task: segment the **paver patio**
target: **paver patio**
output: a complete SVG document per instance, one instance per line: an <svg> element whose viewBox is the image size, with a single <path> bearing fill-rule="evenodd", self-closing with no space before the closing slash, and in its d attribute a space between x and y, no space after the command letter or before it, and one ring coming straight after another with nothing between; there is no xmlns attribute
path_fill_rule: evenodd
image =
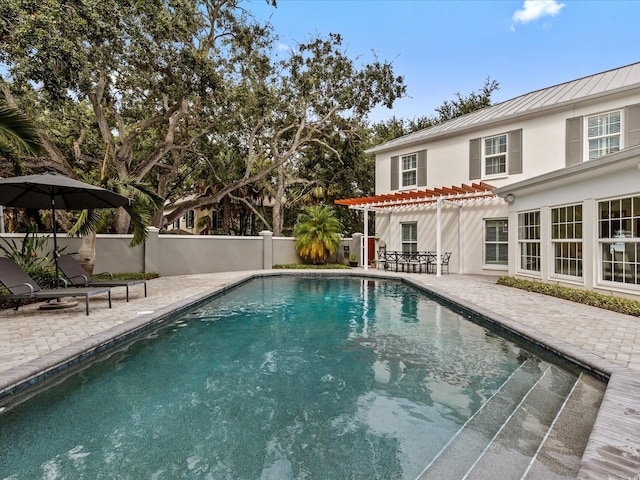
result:
<svg viewBox="0 0 640 480"><path fill-rule="evenodd" d="M390 277L402 277L410 283L424 287L445 298L480 314L591 369L610 377L607 391L586 450L578 478L640 479L640 319L562 300L495 284L495 278L469 275L436 275L395 273L356 270L356 274ZM142 287L130 289L131 302L125 302L123 289L112 289L113 308L109 309L106 298L94 297L91 302L90 316L85 316L82 303L73 309L41 311L36 304L0 312L0 393L57 365L108 342L132 329L166 316L176 307L183 307L213 292L226 289L255 275L282 274L282 270L249 272L230 272L157 278L148 282L148 297L143 297Z"/></svg>

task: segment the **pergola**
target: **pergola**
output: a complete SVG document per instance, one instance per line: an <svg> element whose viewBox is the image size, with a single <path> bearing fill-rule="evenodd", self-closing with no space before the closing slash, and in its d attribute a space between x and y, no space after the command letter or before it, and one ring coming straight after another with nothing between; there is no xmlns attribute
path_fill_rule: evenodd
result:
<svg viewBox="0 0 640 480"><path fill-rule="evenodd" d="M387 212L436 205L437 209L436 218L437 229L436 240L436 246L437 264L436 275L441 277L442 271L441 265L442 251L441 238L442 234L441 225L442 214L441 210L443 204L450 204L461 208L465 202L498 198L493 192L495 187L483 182L466 185L419 190L413 190L365 197L336 200L335 204L346 206L351 209L364 211L364 269L368 270L368 215L370 211ZM463 226L459 225L459 230Z"/></svg>

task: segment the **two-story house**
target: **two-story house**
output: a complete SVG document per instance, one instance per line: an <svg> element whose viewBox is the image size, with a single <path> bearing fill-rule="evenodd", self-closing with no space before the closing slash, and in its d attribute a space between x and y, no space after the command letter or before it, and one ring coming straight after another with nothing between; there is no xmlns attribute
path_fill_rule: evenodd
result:
<svg viewBox="0 0 640 480"><path fill-rule="evenodd" d="M589 288L613 289L640 295L640 169L640 79L640 62L529 93L385 143L368 150L376 159L376 191L373 197L341 200L336 202L375 215L376 237L388 250L452 252L450 271L477 274L510 274L568 283Z"/></svg>

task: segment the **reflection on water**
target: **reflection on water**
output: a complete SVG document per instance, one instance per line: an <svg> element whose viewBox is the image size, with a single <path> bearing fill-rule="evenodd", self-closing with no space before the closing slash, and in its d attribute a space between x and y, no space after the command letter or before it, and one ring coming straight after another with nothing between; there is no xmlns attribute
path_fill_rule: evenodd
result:
<svg viewBox="0 0 640 480"><path fill-rule="evenodd" d="M401 283L373 280L275 277L254 280L180 318L171 325L0 416L0 478L199 478L260 479L415 478L461 425L483 404L528 354Z"/></svg>

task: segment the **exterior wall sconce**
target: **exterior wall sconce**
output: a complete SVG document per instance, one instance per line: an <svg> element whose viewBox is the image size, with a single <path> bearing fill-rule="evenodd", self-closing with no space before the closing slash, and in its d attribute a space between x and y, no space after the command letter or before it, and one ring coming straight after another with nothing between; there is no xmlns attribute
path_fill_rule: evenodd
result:
<svg viewBox="0 0 640 480"><path fill-rule="evenodd" d="M510 193L511 194L506 195L505 199L507 203L511 204L512 203L515 201L515 197L514 195Z"/></svg>

